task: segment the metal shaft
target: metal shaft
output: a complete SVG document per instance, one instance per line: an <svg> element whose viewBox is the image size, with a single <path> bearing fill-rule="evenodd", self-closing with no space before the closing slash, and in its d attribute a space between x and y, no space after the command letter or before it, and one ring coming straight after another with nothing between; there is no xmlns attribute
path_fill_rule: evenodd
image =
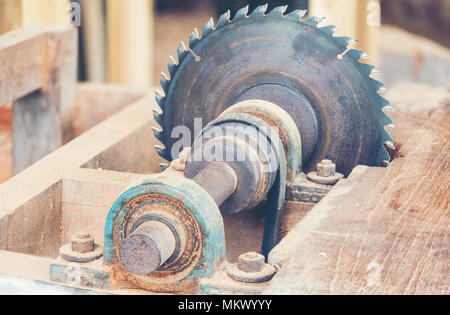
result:
<svg viewBox="0 0 450 315"><path fill-rule="evenodd" d="M137 275L148 275L154 272L166 262L174 253L176 246L176 238L171 229L165 224L158 221L148 221L142 224L125 239L120 243L120 259L125 268L130 272Z"/></svg>
<svg viewBox="0 0 450 315"><path fill-rule="evenodd" d="M238 182L238 178L234 170L227 163L223 162L214 162L207 165L198 175L194 177L194 181L207 191L214 200L219 207L234 193L237 187Z"/></svg>

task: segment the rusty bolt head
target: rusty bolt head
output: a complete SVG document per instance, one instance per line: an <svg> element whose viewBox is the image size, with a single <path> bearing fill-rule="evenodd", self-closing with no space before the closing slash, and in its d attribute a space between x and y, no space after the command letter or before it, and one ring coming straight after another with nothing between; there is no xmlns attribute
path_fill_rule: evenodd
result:
<svg viewBox="0 0 450 315"><path fill-rule="evenodd" d="M318 164L317 169L317 175L320 177L331 177L335 175L336 173L336 165L330 160L323 160L322 162Z"/></svg>
<svg viewBox="0 0 450 315"><path fill-rule="evenodd" d="M87 253L92 252L95 250L95 246L94 239L92 236L87 233L83 232L79 232L71 238L71 247L73 252L80 253Z"/></svg>
<svg viewBox="0 0 450 315"><path fill-rule="evenodd" d="M264 269L265 263L265 257L262 255L255 252L252 252L241 255L238 260L238 269L241 271L248 273L256 273L260 272Z"/></svg>

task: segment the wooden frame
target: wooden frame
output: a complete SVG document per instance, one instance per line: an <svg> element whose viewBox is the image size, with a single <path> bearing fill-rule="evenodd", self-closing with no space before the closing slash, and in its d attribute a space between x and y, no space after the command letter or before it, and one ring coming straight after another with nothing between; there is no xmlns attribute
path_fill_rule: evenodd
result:
<svg viewBox="0 0 450 315"><path fill-rule="evenodd" d="M58 27L36 26L31 26L10 32L0 37L0 107L14 101L13 109L13 139L14 173L16 174L38 160L62 145L64 136L70 138L70 128L62 129L70 125L76 86L77 36L75 29L65 26Z"/></svg>

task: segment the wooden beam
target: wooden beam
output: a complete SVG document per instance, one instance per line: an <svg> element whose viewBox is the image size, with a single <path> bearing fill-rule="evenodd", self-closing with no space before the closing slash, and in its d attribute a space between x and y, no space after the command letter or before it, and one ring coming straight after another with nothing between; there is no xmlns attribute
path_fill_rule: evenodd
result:
<svg viewBox="0 0 450 315"><path fill-rule="evenodd" d="M70 26L29 26L24 28L10 32L0 37L0 106L15 101L13 105L13 142L14 172L18 173L44 156L61 146L64 132L63 126L69 126L72 115L76 84L77 52L77 32Z"/></svg>
<svg viewBox="0 0 450 315"><path fill-rule="evenodd" d="M22 19L24 26L29 25L40 25L44 24L61 25L68 25L70 21L69 14L69 0L22 0Z"/></svg>
<svg viewBox="0 0 450 315"><path fill-rule="evenodd" d="M111 83L117 83L141 86L150 86L152 78L153 57L152 59L153 43L153 0L135 0L131 1L115 0L107 0L107 4L108 72L108 81Z"/></svg>
<svg viewBox="0 0 450 315"><path fill-rule="evenodd" d="M104 9L103 5L104 1L102 0L81 0L82 18L82 26L84 49L84 58L86 62L87 80L91 82L106 82L106 37Z"/></svg>
<svg viewBox="0 0 450 315"><path fill-rule="evenodd" d="M21 1L17 0L0 0L0 35L7 32L17 28L21 27L22 23L22 12Z"/></svg>
<svg viewBox="0 0 450 315"><path fill-rule="evenodd" d="M72 195L70 185L75 185L83 176L93 183L103 183L107 180L99 182L104 173L84 171L79 168L100 169L133 173L154 173L160 171L158 164L161 160L152 146L156 141L150 128L155 124L151 111L147 107L155 104L153 92L140 99L53 153L47 156L0 186L0 249L42 256L55 254L61 244L62 234L62 209L66 209L67 203L63 207L61 198L63 194L69 201L77 197ZM132 175L113 174L109 181L112 192L117 192L119 179L131 179ZM91 204L98 207L101 203Z"/></svg>
<svg viewBox="0 0 450 315"><path fill-rule="evenodd" d="M396 109L392 116L397 128L392 134L397 146L396 158L388 169L358 166L348 179L341 181L290 233L271 253L270 261L281 266L281 270L265 294L334 294L338 295L357 294L450 294L449 272L450 258L448 245L450 220L449 209L450 186L448 180L450 176L450 128L448 124L450 117L448 102L450 95L449 89L417 85L403 85L391 90L388 98Z"/></svg>

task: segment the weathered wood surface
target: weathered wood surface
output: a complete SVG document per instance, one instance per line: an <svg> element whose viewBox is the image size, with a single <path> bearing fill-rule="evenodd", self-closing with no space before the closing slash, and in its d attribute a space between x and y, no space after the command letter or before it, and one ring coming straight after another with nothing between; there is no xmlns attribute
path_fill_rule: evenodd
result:
<svg viewBox="0 0 450 315"><path fill-rule="evenodd" d="M380 28L379 35L380 39L379 48L378 68L382 73L384 83L389 88L400 82L404 83L408 82L417 84L418 83L436 86L445 86L450 87L450 49L439 44L427 38L416 35L395 27L389 26L384 26Z"/></svg>
<svg viewBox="0 0 450 315"><path fill-rule="evenodd" d="M64 234L62 222L63 209L62 196L68 196L62 187L70 187L64 181L65 177L71 178L71 174L80 174L80 168L88 168L135 173L154 173L160 170L158 163L161 159L157 155L152 144L156 143L151 128L155 124L151 108L155 102L153 92L145 96L61 148L38 162L0 186L0 249L41 256L54 255L62 244L62 238ZM117 191L114 185L114 180L110 179L113 192ZM95 196L97 192L93 191L91 195Z"/></svg>
<svg viewBox="0 0 450 315"><path fill-rule="evenodd" d="M449 187L450 169L450 90L446 88L435 88L426 86L404 85L394 89L388 96L397 112L392 113L397 129L392 133L399 149L398 156L388 169L358 166L349 178L339 183L326 198L307 215L290 233L271 254L270 261L282 265L280 272L265 293L270 294L450 294L450 191Z"/></svg>
<svg viewBox="0 0 450 315"><path fill-rule="evenodd" d="M74 28L63 26L31 26L10 32L0 37L0 107L14 101L13 110L13 143L14 173L18 173L62 145L63 133L63 126L67 125L72 115L76 84L77 46L77 33Z"/></svg>
<svg viewBox="0 0 450 315"><path fill-rule="evenodd" d="M136 88L127 86L119 85L96 83L79 83L77 86L73 114L70 121L64 129L64 144L77 137L136 101L148 93L148 89Z"/></svg>

